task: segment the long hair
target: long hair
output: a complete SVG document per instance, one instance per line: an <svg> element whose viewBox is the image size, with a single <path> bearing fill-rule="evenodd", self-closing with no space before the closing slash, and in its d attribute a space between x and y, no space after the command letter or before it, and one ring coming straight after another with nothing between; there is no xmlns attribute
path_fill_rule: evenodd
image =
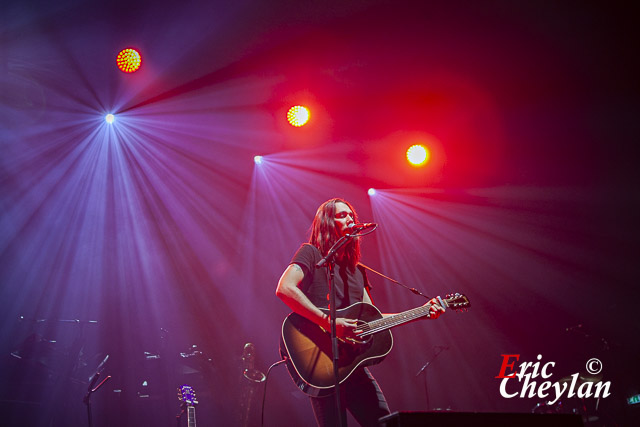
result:
<svg viewBox="0 0 640 427"><path fill-rule="evenodd" d="M309 243L319 249L323 256L327 254L333 245L339 238L339 234L336 228L335 223L336 203L343 203L349 207L353 213L354 217L354 222L358 222L357 214L351 203L339 198L334 198L325 202L318 208L311 226L311 233ZM360 245L359 238L353 238L344 248L344 258L347 262L353 272L360 259Z"/></svg>

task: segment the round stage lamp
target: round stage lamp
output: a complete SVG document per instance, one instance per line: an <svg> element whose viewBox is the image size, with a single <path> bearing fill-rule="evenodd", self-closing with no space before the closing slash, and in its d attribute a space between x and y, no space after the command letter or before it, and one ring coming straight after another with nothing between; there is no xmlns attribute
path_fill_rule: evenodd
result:
<svg viewBox="0 0 640 427"><path fill-rule="evenodd" d="M416 144L411 146L406 152L406 156L409 163L414 166L421 166L427 163L429 159L430 155L429 151L426 146Z"/></svg>
<svg viewBox="0 0 640 427"><path fill-rule="evenodd" d="M132 48L126 48L119 52L116 59L117 65L120 70L126 73L132 73L136 71L140 68L141 64L141 57L140 53L136 50Z"/></svg>
<svg viewBox="0 0 640 427"><path fill-rule="evenodd" d="M287 113L287 119L290 124L295 127L300 127L304 125L308 122L310 117L310 113L308 109L303 106L298 105L290 108Z"/></svg>

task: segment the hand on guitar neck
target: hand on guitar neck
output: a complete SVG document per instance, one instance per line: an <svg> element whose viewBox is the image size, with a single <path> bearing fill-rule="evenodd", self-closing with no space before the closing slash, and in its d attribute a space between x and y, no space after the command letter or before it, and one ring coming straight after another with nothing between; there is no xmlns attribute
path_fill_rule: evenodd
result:
<svg viewBox="0 0 640 427"><path fill-rule="evenodd" d="M445 312L445 309L441 306L439 301L438 298L433 298L423 305L423 307L429 306L429 316L426 318L433 319L437 319L441 314Z"/></svg>
<svg viewBox="0 0 640 427"><path fill-rule="evenodd" d="M362 331L361 327L362 323L359 323L357 319L343 318L338 317L336 321L336 333L339 339L343 341L349 341L352 339L357 338L357 334L361 333ZM438 298L433 298L423 305L423 307L428 307L429 311L428 316L421 317L420 319L437 319L445 310L440 304ZM320 325L328 332L331 330L330 319L328 315L325 315L325 319L324 325ZM382 314L383 317L392 316L396 315L396 313Z"/></svg>
<svg viewBox="0 0 640 427"><path fill-rule="evenodd" d="M343 328L339 333L352 332L356 335L355 339L342 339L339 344L340 366L340 382L345 381L358 366L368 366L381 362L391 350L393 342L390 328L410 323L423 318L437 319L447 309L458 311L467 309L470 305L469 298L457 293L432 299L424 305L400 313L383 315L376 307L366 302L359 302L337 311L338 324ZM332 345L329 332L328 309L319 309L323 313L322 322L316 323L294 312L287 316L282 326L281 347L281 354L287 356L287 366L292 377L301 390L312 396L321 396L330 394L335 384L333 373ZM348 331L354 323L355 318L357 327Z"/></svg>
<svg viewBox="0 0 640 427"><path fill-rule="evenodd" d="M423 317L418 318L415 320L428 319L437 319L441 314L445 312L445 308L442 307L438 298L433 298L423 305L422 307L427 307L429 310L428 315ZM393 316L397 315L397 313L385 313L381 315L384 317Z"/></svg>

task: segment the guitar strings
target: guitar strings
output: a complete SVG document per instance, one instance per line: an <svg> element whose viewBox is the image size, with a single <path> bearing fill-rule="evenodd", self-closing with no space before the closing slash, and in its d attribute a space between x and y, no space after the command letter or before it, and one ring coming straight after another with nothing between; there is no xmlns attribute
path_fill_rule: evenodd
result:
<svg viewBox="0 0 640 427"><path fill-rule="evenodd" d="M427 316L429 315L429 311L432 305L430 304L415 308L401 314L366 322L361 328L363 332L357 335L357 337L365 337L381 331L425 316L424 311L427 311ZM446 299L444 300L438 297L438 299L445 308L450 308L450 303Z"/></svg>
<svg viewBox="0 0 640 427"><path fill-rule="evenodd" d="M397 326L401 324L424 316L423 311L428 311L431 306L421 306L407 312L400 316L387 318L378 319L371 322L366 323L366 327L362 327L364 333L358 334L358 337L362 337L374 334L388 328L388 325Z"/></svg>

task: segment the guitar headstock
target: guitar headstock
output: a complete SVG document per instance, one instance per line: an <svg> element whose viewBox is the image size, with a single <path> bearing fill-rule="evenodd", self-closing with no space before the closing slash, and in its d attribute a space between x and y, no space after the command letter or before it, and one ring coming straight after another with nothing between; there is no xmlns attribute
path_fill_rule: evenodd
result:
<svg viewBox="0 0 640 427"><path fill-rule="evenodd" d="M469 308L471 304L468 298L464 295L459 293L449 294L444 297L443 300L447 307L456 310L460 310Z"/></svg>
<svg viewBox="0 0 640 427"><path fill-rule="evenodd" d="M191 386L185 384L178 388L178 399L184 403L189 406L194 406L199 403L197 402L195 392Z"/></svg>

